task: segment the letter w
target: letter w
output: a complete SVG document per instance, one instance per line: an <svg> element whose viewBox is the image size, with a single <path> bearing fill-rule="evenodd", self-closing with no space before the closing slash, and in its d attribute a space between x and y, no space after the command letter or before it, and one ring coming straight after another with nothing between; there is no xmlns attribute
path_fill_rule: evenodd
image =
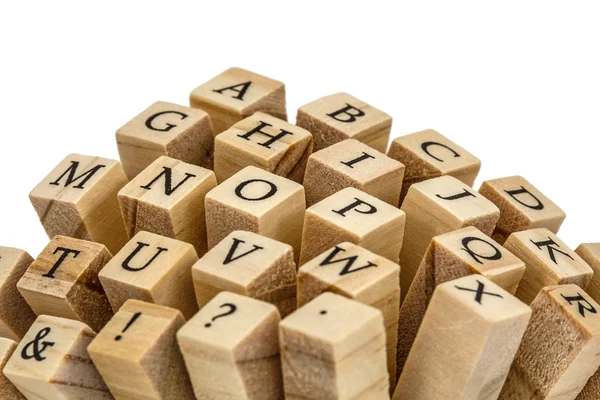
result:
<svg viewBox="0 0 600 400"><path fill-rule="evenodd" d="M341 258L337 260L333 260L336 255L341 252L346 252L343 248L336 246L333 250L318 266L323 266L342 262L346 263L338 275L342 276L368 268L373 267L377 267L377 265L369 261L366 265L352 269L351 269L354 264L358 259L358 255L350 256L352 257Z"/></svg>

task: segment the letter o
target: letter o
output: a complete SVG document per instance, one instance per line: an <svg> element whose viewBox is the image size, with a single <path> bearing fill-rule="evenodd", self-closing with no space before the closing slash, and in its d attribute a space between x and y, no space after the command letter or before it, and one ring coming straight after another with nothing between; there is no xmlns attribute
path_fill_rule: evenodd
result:
<svg viewBox="0 0 600 400"><path fill-rule="evenodd" d="M251 179L241 183L237 186L235 190L235 194L240 198L249 201L259 201L267 199L273 196L278 190L277 186L271 182L261 179ZM269 187L269 191L265 194L259 197L252 198L246 197L243 193L244 188L248 185L255 183L255 182L259 182L266 183Z"/></svg>

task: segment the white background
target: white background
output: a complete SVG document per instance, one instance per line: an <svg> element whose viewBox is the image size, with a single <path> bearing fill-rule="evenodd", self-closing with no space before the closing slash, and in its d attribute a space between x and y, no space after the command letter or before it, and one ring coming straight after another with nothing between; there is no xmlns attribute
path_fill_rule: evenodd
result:
<svg viewBox="0 0 600 400"><path fill-rule="evenodd" d="M480 158L484 163L475 188L482 180L518 174L523 175L568 213L559 236L573 247L584 241L600 241L598 137L600 133L600 36L599 9L596 1L425 1L302 2L218 1L111 2L3 1L0 6L0 180L1 184L0 245L19 247L36 256L49 241L28 199L28 192L69 152L118 158L113 132L157 99L187 105L190 90L229 67L237 65L286 82L288 111L293 122L298 106L333 92L346 91L394 116L392 137L428 128L436 129Z"/></svg>

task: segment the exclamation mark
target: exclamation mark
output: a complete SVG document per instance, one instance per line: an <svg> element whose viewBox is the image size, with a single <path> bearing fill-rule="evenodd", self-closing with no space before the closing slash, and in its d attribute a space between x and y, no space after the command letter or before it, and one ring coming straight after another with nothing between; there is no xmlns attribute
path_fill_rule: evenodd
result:
<svg viewBox="0 0 600 400"><path fill-rule="evenodd" d="M131 319L126 325L124 329L123 328L122 333L125 333L134 322L140 317L142 313L140 312L136 312ZM120 341L122 339L122 335L117 335L115 338L116 341Z"/></svg>

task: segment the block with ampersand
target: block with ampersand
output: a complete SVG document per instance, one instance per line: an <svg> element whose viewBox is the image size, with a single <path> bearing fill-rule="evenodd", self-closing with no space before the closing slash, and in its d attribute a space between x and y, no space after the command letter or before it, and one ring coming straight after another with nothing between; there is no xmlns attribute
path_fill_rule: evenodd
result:
<svg viewBox="0 0 600 400"><path fill-rule="evenodd" d="M278 308L281 315L285 316L296 309L296 267L293 250L291 246L248 231L234 231L225 238L198 261L192 268L192 274L197 301L200 309L220 292L227 291L254 298L273 304Z"/></svg>
<svg viewBox="0 0 600 400"><path fill-rule="evenodd" d="M600 365L600 306L578 286L574 284L544 287L531 304L532 316L501 393L498 399L575 399L588 380Z"/></svg>
<svg viewBox="0 0 600 400"><path fill-rule="evenodd" d="M180 311L170 308L136 300L128 300L101 331L97 335L88 347L88 353L115 399L139 399L150 400L185 399L193 400L194 396L190 380L176 340L176 333L183 325L185 321Z"/></svg>
<svg viewBox="0 0 600 400"><path fill-rule="evenodd" d="M279 314L275 306L258 300L228 292L220 292L177 332L178 342L190 375L197 399L247 399L274 400L283 398L283 393L278 335Z"/></svg>
<svg viewBox="0 0 600 400"><path fill-rule="evenodd" d="M280 343L285 395L286 399L389 399L389 380L386 363L386 339L382 313L375 308L330 292L326 292L320 295L284 319L280 325Z"/></svg>
<svg viewBox="0 0 600 400"><path fill-rule="evenodd" d="M184 162L211 169L213 165L214 136L210 117L204 111L171 103L159 101L149 107L117 130L116 137L120 159L127 177L132 179L161 156L167 156L178 159Z"/></svg>
<svg viewBox="0 0 600 400"><path fill-rule="evenodd" d="M355 139L381 152L386 151L392 124L392 117L380 110L346 93L339 93L326 96L304 105L298 109L296 124L314 134L314 150L317 151L349 138Z"/></svg>
<svg viewBox="0 0 600 400"><path fill-rule="evenodd" d="M101 376L89 357L87 350L89 343L95 338L95 333L85 324L79 321L57 317L43 315L38 317L17 347L3 370L5 375L19 390L28 400L38 400L42 399L53 400L108 400L113 398Z"/></svg>
<svg viewBox="0 0 600 400"><path fill-rule="evenodd" d="M467 151L433 129L430 129L399 137L393 140L388 151L388 156L402 163L406 167L400 202L402 202L412 184L446 175L453 176L467 185L472 186L481 168L480 160Z"/></svg>
<svg viewBox="0 0 600 400"><path fill-rule="evenodd" d="M241 68L230 68L192 91L190 95L190 106L196 108L200 108L209 114L216 134L223 132L239 121L259 111L263 112L283 120L287 119L285 92L285 85L281 82Z"/></svg>
<svg viewBox="0 0 600 400"><path fill-rule="evenodd" d="M575 249L576 254L580 256L593 270L593 275L585 289L588 294L595 300L600 301L600 243L583 243Z"/></svg>
<svg viewBox="0 0 600 400"><path fill-rule="evenodd" d="M0 246L0 305L0 336L15 340L19 340L25 334L36 317L29 305L19 292L17 288L17 284L27 269L33 261L32 257L26 252L22 250L14 248Z"/></svg>
<svg viewBox="0 0 600 400"><path fill-rule="evenodd" d="M217 185L214 172L173 158L161 156L126 185L118 194L119 203L128 234L130 238L140 231L147 231L186 242L192 244L200 256L207 251L207 245L204 200L207 193Z"/></svg>
<svg viewBox="0 0 600 400"><path fill-rule="evenodd" d="M480 399L496 399L499 395L532 313L530 308L508 292L483 276L471 275L441 284L435 289L428 309L395 391L393 399L417 400Z"/></svg>
<svg viewBox="0 0 600 400"><path fill-rule="evenodd" d="M403 242L405 221L406 217L403 211L355 188L346 188L319 202L307 209L304 224L300 265L311 260L337 244L344 242L350 242L358 245L393 262L397 262Z"/></svg>
<svg viewBox="0 0 600 400"><path fill-rule="evenodd" d="M10 339L4 337L0 337L0 398L4 400L22 400L26 399L16 387L7 379L2 371L17 347L17 343Z"/></svg>
<svg viewBox="0 0 600 400"><path fill-rule="evenodd" d="M398 205L404 172L404 166L399 162L388 157L384 154L354 139L347 139L312 154L308 160L304 182L308 207L347 187L354 187L394 206Z"/></svg>
<svg viewBox="0 0 600 400"><path fill-rule="evenodd" d="M519 176L508 177L485 181L478 192L497 205L502 212L492 237L500 243L504 242L512 233L535 228L545 228L556 234L567 215L555 204L525 179Z"/></svg>
<svg viewBox="0 0 600 400"><path fill-rule="evenodd" d="M99 277L112 307L115 312L130 298L144 301L177 309L181 311L186 318L190 318L198 309L195 298L191 273L191 268L198 258L193 246L188 243L143 231L135 235L113 258L100 272Z"/></svg>
<svg viewBox="0 0 600 400"><path fill-rule="evenodd" d="M45 314L83 321L95 331L99 331L113 315L112 310L98 276L101 269L109 262L112 256L103 244L62 236L56 236L50 241L37 258L29 267L18 283L17 288L37 315Z"/></svg>
<svg viewBox="0 0 600 400"><path fill-rule="evenodd" d="M58 164L28 195L49 237L52 238L57 235L62 235L104 244L113 255L127 242L127 236L117 200L117 193L128 182L120 163L116 161L97 157L71 154Z"/></svg>
<svg viewBox="0 0 600 400"><path fill-rule="evenodd" d="M525 262L526 268L523 278L516 293L517 297L529 304L543 287L553 285L574 283L583 289L587 286L593 276L593 271L580 256L573 251L553 233L544 228L539 228L513 233L504 244L504 247Z"/></svg>

